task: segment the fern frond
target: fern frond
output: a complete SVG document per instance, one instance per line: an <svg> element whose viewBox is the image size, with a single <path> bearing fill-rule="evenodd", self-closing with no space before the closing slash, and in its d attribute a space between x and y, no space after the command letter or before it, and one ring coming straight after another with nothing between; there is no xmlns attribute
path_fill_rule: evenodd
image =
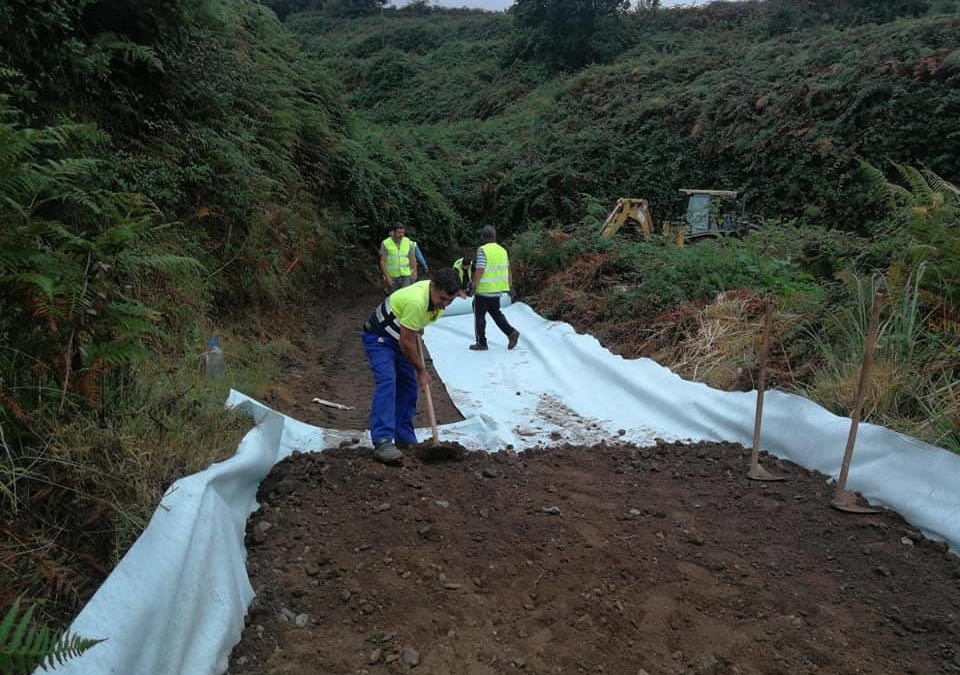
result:
<svg viewBox="0 0 960 675"><path fill-rule="evenodd" d="M91 367L101 367L105 365L114 368L125 366L135 359L146 355L146 351L139 338L148 331L141 331L137 337L107 344L97 343L90 345L83 350L83 361Z"/></svg>
<svg viewBox="0 0 960 675"><path fill-rule="evenodd" d="M903 180L909 185L911 194L913 198L913 203L921 205L929 205L933 204L935 192L930 186L922 172L913 166L901 164L894 162L893 164Z"/></svg>
<svg viewBox="0 0 960 675"><path fill-rule="evenodd" d="M51 301L54 298L55 284L54 280L41 274L33 272L11 274L1 278L5 283L16 282L26 285L35 287L41 290Z"/></svg>
<svg viewBox="0 0 960 675"><path fill-rule="evenodd" d="M113 55L117 55L126 63L131 65L136 64L144 65L158 72L164 72L164 64L155 50L150 47L124 39L112 33L104 33L95 41L98 46Z"/></svg>
<svg viewBox="0 0 960 675"><path fill-rule="evenodd" d="M81 178L94 175L101 164L100 160L88 158L68 158L64 159L52 159L48 160L42 165L44 170L47 174L57 178L65 179L70 178Z"/></svg>
<svg viewBox="0 0 960 675"><path fill-rule="evenodd" d="M125 265L131 263L167 275L195 274L202 273L205 269L202 263L192 257L169 254L154 254L150 255L139 255L123 256Z"/></svg>
<svg viewBox="0 0 960 675"><path fill-rule="evenodd" d="M938 192L947 195L952 195L954 199L960 201L960 188L947 181L929 169L924 169L923 174L931 187Z"/></svg>
<svg viewBox="0 0 960 675"><path fill-rule="evenodd" d="M18 599L8 611L0 625L0 672L15 675L27 675L38 668L62 664L67 660L81 655L103 640L87 638L66 632L53 631L44 627L32 626L33 607L28 608L18 619L20 604Z"/></svg>
<svg viewBox="0 0 960 675"><path fill-rule="evenodd" d="M871 188L871 196L876 200L884 204L891 212L897 208L897 201L891 189L892 185L887 180L883 172L865 160L861 160L860 165L861 169L868 178L868 182Z"/></svg>

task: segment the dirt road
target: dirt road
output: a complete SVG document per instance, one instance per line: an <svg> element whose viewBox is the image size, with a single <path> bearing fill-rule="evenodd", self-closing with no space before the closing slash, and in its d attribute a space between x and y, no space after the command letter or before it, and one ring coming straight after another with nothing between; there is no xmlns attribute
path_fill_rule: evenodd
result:
<svg viewBox="0 0 960 675"><path fill-rule="evenodd" d="M370 403L373 391L373 376L369 369L360 338L362 324L384 296L378 294L370 294L357 298L333 299L332 305L322 310L305 308L306 320L289 329L290 337L296 350L285 380L274 387L264 402L275 409L305 422L326 428L341 429L366 429L369 421ZM427 366L434 378L432 390L438 424L457 421L462 419L436 375L427 351ZM418 404L415 427L429 427L423 401ZM314 397L348 406L353 410L343 410L312 403Z"/></svg>
<svg viewBox="0 0 960 675"><path fill-rule="evenodd" d="M741 447L728 444L663 444L647 449L602 445L486 455L473 453L461 462L423 464L408 456L402 468L384 467L370 460L370 449L335 449L317 455L295 456L277 466L259 490L262 508L248 523L249 570L256 593L243 638L231 657L233 675L292 675L418 673L479 675L525 673L607 673L633 675L748 675L960 673L960 564L943 546L926 540L894 513L857 517L830 510L826 477L768 457L764 464L788 475L787 483L759 484L744 479L748 456ZM344 305L296 341L303 353L268 403L307 422L334 428L364 428L373 384L356 334L377 297ZM434 392L442 422L460 418L439 383ZM356 407L343 412L308 403L314 395Z"/></svg>
<svg viewBox="0 0 960 675"><path fill-rule="evenodd" d="M789 483L757 484L743 477L748 458L741 447L727 444L665 445L647 449L607 446L469 456L462 462L424 465L408 457L402 469L373 464L368 451L342 450L292 458L277 467L261 488L263 507L248 523L249 569L257 594L244 635L231 660L233 674L421 673L474 675L498 673L749 674L960 673L960 568L956 559L891 513L857 517L831 511L825 478L788 463L765 462L790 476Z"/></svg>

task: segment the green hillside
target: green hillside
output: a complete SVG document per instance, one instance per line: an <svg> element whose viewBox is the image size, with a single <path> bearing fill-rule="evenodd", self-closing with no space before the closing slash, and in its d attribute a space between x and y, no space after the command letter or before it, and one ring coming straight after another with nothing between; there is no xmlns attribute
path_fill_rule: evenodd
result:
<svg viewBox="0 0 960 675"><path fill-rule="evenodd" d="M510 15L433 10L420 14L398 10L347 22L309 13L290 16L287 26L344 82L349 102L400 144L419 148L431 159L458 169L441 188L453 207L473 222L488 221L514 232L539 219L554 224L573 222L585 214L585 193L611 205L619 195L650 198L655 213L676 214L680 206L678 187L717 187L746 190L753 212L774 217L802 217L809 222L857 230L868 220L858 159L920 164L949 179L957 177L960 142L955 120L960 116L960 53L956 52L960 15L947 13L854 26L823 24L772 35L775 3L715 3L704 9L625 14L616 29L598 36L610 61L572 73L555 73L544 63L515 60L505 63L516 34Z"/></svg>

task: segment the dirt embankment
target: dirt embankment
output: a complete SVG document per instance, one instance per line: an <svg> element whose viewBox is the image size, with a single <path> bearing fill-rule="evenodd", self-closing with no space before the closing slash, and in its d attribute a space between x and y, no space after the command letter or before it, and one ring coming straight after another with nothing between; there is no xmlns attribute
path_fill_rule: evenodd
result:
<svg viewBox="0 0 960 675"><path fill-rule="evenodd" d="M661 445L646 449L601 445L522 453L471 454L462 462L423 464L409 457L401 469L372 463L368 450L337 449L316 455L294 456L278 466L260 489L261 509L248 524L249 569L256 594L244 636L230 660L233 674L418 673L574 673L739 675L960 673L960 565L942 546L925 539L894 513L857 517L832 511L825 477L768 457L764 463L790 477L784 484L758 484L745 479L746 454L731 444Z"/></svg>

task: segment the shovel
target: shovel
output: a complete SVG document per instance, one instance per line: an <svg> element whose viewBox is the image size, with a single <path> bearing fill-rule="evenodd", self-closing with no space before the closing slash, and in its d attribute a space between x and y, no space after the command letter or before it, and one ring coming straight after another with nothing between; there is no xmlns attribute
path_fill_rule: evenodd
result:
<svg viewBox="0 0 960 675"><path fill-rule="evenodd" d="M459 456L459 450L456 446L439 444L438 431L432 397L431 388L428 383L424 388L429 422L431 427L432 439L422 444L415 450L414 455L422 461L433 461L455 459ZM421 338L418 334L417 339L417 347L421 365L425 369L424 349Z"/></svg>

